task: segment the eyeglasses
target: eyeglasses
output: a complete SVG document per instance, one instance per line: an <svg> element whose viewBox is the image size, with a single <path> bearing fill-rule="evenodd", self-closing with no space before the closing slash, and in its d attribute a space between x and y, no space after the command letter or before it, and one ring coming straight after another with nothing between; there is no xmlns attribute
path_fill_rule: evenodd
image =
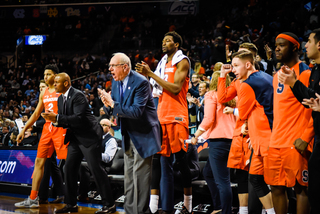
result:
<svg viewBox="0 0 320 214"><path fill-rule="evenodd" d="M114 68L121 65L125 65L123 64L109 64L108 66L110 69L110 67Z"/></svg>
<svg viewBox="0 0 320 214"><path fill-rule="evenodd" d="M106 124L99 124L102 126L106 126L110 128L112 126L110 126Z"/></svg>

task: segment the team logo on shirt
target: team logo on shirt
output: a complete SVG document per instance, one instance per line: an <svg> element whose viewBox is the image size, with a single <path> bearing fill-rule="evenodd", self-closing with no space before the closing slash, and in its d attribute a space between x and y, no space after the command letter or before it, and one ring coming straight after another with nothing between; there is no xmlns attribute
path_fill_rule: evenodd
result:
<svg viewBox="0 0 320 214"><path fill-rule="evenodd" d="M174 72L174 68L173 67L171 68L167 68L165 69L165 73L173 73Z"/></svg>
<svg viewBox="0 0 320 214"><path fill-rule="evenodd" d="M307 183L309 179L308 174L308 170L303 170L302 173L302 181L306 183Z"/></svg>
<svg viewBox="0 0 320 214"><path fill-rule="evenodd" d="M278 83L277 93L280 94L283 92L284 88L284 84Z"/></svg>

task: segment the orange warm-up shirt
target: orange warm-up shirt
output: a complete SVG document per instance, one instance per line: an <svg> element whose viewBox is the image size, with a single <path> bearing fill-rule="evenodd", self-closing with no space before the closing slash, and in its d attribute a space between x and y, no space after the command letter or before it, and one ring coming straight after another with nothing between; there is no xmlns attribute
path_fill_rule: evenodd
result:
<svg viewBox="0 0 320 214"><path fill-rule="evenodd" d="M165 124L178 123L184 126L188 129L188 123L189 125L188 116L188 106L186 96L188 91L189 79L189 75L187 75L182 87L181 91L176 95L172 93L165 89L163 89L163 94L159 97L158 110L157 109L160 124ZM174 76L177 69L177 65L172 65L172 61L169 61L166 65L164 73L165 80L171 83L174 83Z"/></svg>
<svg viewBox="0 0 320 214"><path fill-rule="evenodd" d="M240 81L237 79L233 80L229 86L227 88L226 85L226 78L223 78L219 77L218 82L218 102L220 103L224 103L229 101L233 99L237 96L237 91L241 90L240 89ZM235 129L233 133L233 137L242 135L241 134L241 128L244 123L244 121L242 121L237 117Z"/></svg>
<svg viewBox="0 0 320 214"><path fill-rule="evenodd" d="M296 98L292 92L290 86L279 83L278 78L278 73L276 73L273 80L274 94L274 113L273 128L269 147L279 148L292 147L295 140L299 138L304 140L309 143L312 139L314 135L313 126L313 121L311 116L312 110L304 107ZM293 69L296 74L298 79L306 86L308 87L311 72L308 66L300 61L291 68L291 70Z"/></svg>
<svg viewBox="0 0 320 214"><path fill-rule="evenodd" d="M248 129L251 142L255 155L266 156L268 147L270 140L272 127L273 115L273 94L272 77L264 72L255 71L249 76L247 80L240 84L240 90L238 94L238 100L239 118L243 121L248 120Z"/></svg>

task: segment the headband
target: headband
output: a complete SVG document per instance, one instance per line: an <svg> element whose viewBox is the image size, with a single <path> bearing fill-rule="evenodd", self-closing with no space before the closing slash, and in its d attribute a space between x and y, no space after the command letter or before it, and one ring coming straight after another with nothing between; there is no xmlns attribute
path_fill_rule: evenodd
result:
<svg viewBox="0 0 320 214"><path fill-rule="evenodd" d="M296 45L297 45L298 50L300 48L300 44L297 40L290 36L286 34L280 34L276 37L276 41L278 38L282 38L287 40Z"/></svg>

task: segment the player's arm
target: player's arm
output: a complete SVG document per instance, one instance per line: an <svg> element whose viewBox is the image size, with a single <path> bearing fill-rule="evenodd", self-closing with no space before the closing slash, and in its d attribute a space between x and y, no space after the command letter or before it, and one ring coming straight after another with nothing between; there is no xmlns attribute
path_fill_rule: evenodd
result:
<svg viewBox="0 0 320 214"><path fill-rule="evenodd" d="M238 102L239 118L243 121L248 119L248 116L251 112L255 105L256 101L255 94L252 88L246 83L241 83L238 98L239 98Z"/></svg>
<svg viewBox="0 0 320 214"><path fill-rule="evenodd" d="M235 84L236 79L235 81L234 79L228 87L226 87L226 78L220 77L218 79L218 101L219 103L223 103L227 102L231 100L237 96L237 92Z"/></svg>
<svg viewBox="0 0 320 214"><path fill-rule="evenodd" d="M226 75L232 71L232 66L229 64L225 64L221 66L220 76L218 79L218 101L219 103L223 103L227 102L231 100L238 95L237 94L235 83L236 80L232 81L232 82L229 87L226 87Z"/></svg>
<svg viewBox="0 0 320 214"><path fill-rule="evenodd" d="M184 82L189 72L189 61L186 59L184 59L177 63L177 69L175 73L174 79L174 83L172 83L168 82L157 75L151 71L148 65L144 63L139 65L143 66L141 67L142 71L140 72L139 70L137 71L141 73L152 78L162 87L172 93L176 95L181 91ZM137 66L138 68L138 63Z"/></svg>
<svg viewBox="0 0 320 214"><path fill-rule="evenodd" d="M302 154L304 153L304 152L308 147L309 143L311 143L313 139L315 134L314 132L313 121L312 117L311 116L307 127L301 137L295 140L293 144L298 151Z"/></svg>
<svg viewBox="0 0 320 214"><path fill-rule="evenodd" d="M308 125L301 137L302 140L308 143L313 139L314 135L314 131L312 115L312 110L310 109L305 109L304 111L304 115L305 119L309 121ZM305 70L300 74L299 79L307 88L309 84L310 74L311 76L311 71L309 70Z"/></svg>
<svg viewBox="0 0 320 214"><path fill-rule="evenodd" d="M36 122L44 108L43 100L43 96L44 90L40 93L39 100L38 104L34 112L29 119L22 130L21 131L17 137L17 142L19 143L24 139L24 135L26 131L27 130Z"/></svg>
<svg viewBox="0 0 320 214"><path fill-rule="evenodd" d="M302 140L308 143L310 143L314 137L315 135L313 123L314 122L312 116L311 118L311 114L310 112L310 117L308 125L301 137Z"/></svg>

